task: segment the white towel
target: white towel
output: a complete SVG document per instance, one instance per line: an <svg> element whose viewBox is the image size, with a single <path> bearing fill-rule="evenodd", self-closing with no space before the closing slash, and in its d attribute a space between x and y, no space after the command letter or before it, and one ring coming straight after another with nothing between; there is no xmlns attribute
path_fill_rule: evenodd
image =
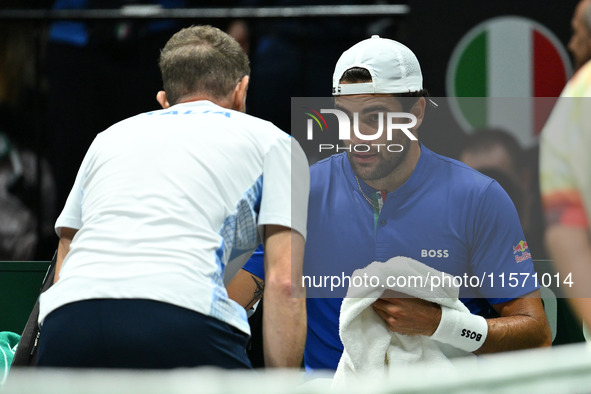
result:
<svg viewBox="0 0 591 394"><path fill-rule="evenodd" d="M465 312L469 312L463 303L458 300L459 288L453 284L452 277L413 259L401 256L392 258L386 262L374 262L362 269L356 270L351 277L351 285L341 306L339 327L340 335L344 348L333 382L333 387L339 387L346 383L347 378L359 373L371 373L382 372L386 374L398 365L426 361L440 361L448 364L451 357L468 356L472 354L442 343L421 335L409 336L392 332L380 316L370 307L373 302L382 296L384 290L389 289ZM398 277L398 284L404 281L399 277L406 277L407 287L388 287L385 282L388 277L393 278ZM449 277L442 281L445 286L431 288L431 283L438 284L437 280L431 282L433 276L440 278ZM369 280L373 276L380 278L380 286L371 286ZM414 285L414 278L423 278L424 286ZM352 286L361 283L361 278L366 278L367 286Z"/></svg>

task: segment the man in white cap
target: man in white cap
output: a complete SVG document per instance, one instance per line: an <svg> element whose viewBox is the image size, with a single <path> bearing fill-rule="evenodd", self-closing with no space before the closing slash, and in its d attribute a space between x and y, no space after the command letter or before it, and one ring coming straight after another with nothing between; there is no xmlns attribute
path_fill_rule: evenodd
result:
<svg viewBox="0 0 591 394"><path fill-rule="evenodd" d="M320 277L350 276L355 269L362 268L374 261L385 262L394 256L407 256L436 269L454 275L494 279L486 286L460 289L460 297L471 313L453 313L437 304L414 298L381 298L372 305L392 332L409 335L423 335L465 351L479 354L551 345L551 334L535 280L532 260L513 203L498 183L461 163L432 152L418 141L418 130L425 114L426 101L419 62L412 51L398 42L374 36L355 45L343 53L336 65L333 77L333 92L336 108L356 121L349 139L343 142L346 149L312 166L308 229L304 268L305 274ZM339 335L339 314L343 295L328 286L308 286L308 330L304 364L308 370L336 369L343 348ZM377 139L375 130L387 122L382 118L384 113L408 113L405 122L411 119L407 133L396 130L389 135L385 131ZM508 287L508 277L520 277L519 286ZM467 331L478 335L465 335Z"/></svg>

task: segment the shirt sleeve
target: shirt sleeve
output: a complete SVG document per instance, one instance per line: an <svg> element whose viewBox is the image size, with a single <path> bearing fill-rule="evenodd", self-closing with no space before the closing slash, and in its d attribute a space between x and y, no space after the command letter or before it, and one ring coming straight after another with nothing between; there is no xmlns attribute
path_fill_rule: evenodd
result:
<svg viewBox="0 0 591 394"><path fill-rule="evenodd" d="M279 138L266 154L263 172L263 188L260 212L258 221L259 225L279 225L291 228L306 237L307 211L310 179L308 161L298 142L291 137Z"/></svg>
<svg viewBox="0 0 591 394"><path fill-rule="evenodd" d="M264 248L262 243L253 253L249 260L244 264L243 269L248 272L254 275L263 280L265 279L264 264Z"/></svg>
<svg viewBox="0 0 591 394"><path fill-rule="evenodd" d="M496 181L492 181L485 190L475 216L471 249L471 255L472 275L476 276L481 279L480 294L492 304L503 302L522 296L538 289L532 257L523 232L515 206L507 194Z"/></svg>
<svg viewBox="0 0 591 394"><path fill-rule="evenodd" d="M591 110L591 98L571 97L561 97L557 103L542 133L540 145L540 187L545 218L548 225L560 224L572 227L589 228L589 218L588 211L591 204L591 178L588 173L591 168L591 155L587 152L591 142Z"/></svg>
<svg viewBox="0 0 591 394"><path fill-rule="evenodd" d="M56 221L54 229L57 235L60 236L62 227L72 228L78 230L82 227L82 213L81 208L84 195L84 184L87 172L86 169L91 157L100 134L99 134L92 143L85 156L79 169L72 188L69 194L63 209Z"/></svg>

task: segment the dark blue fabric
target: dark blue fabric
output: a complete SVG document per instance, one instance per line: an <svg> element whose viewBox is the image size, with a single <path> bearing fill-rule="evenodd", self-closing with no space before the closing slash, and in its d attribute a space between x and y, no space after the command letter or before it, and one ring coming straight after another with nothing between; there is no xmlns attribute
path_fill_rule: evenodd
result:
<svg viewBox="0 0 591 394"><path fill-rule="evenodd" d="M246 353L247 335L216 319L187 309L156 301L132 299L98 299L71 303L59 308L47 316L41 330L39 349L39 366L52 367L163 369L181 367L214 366L230 369L252 368Z"/></svg>
<svg viewBox="0 0 591 394"><path fill-rule="evenodd" d="M249 260L244 264L243 269L252 274L263 280L265 279L264 262L264 248L262 243L253 253Z"/></svg>

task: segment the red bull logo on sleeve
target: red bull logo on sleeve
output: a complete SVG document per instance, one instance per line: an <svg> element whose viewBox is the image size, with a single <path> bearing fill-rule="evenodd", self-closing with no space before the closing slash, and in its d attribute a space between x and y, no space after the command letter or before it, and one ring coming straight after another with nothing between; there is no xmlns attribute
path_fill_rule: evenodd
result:
<svg viewBox="0 0 591 394"><path fill-rule="evenodd" d="M528 259L531 259L531 255L529 251L527 242L523 240L522 240L515 246L513 246L513 252L515 256L516 263L519 263Z"/></svg>

